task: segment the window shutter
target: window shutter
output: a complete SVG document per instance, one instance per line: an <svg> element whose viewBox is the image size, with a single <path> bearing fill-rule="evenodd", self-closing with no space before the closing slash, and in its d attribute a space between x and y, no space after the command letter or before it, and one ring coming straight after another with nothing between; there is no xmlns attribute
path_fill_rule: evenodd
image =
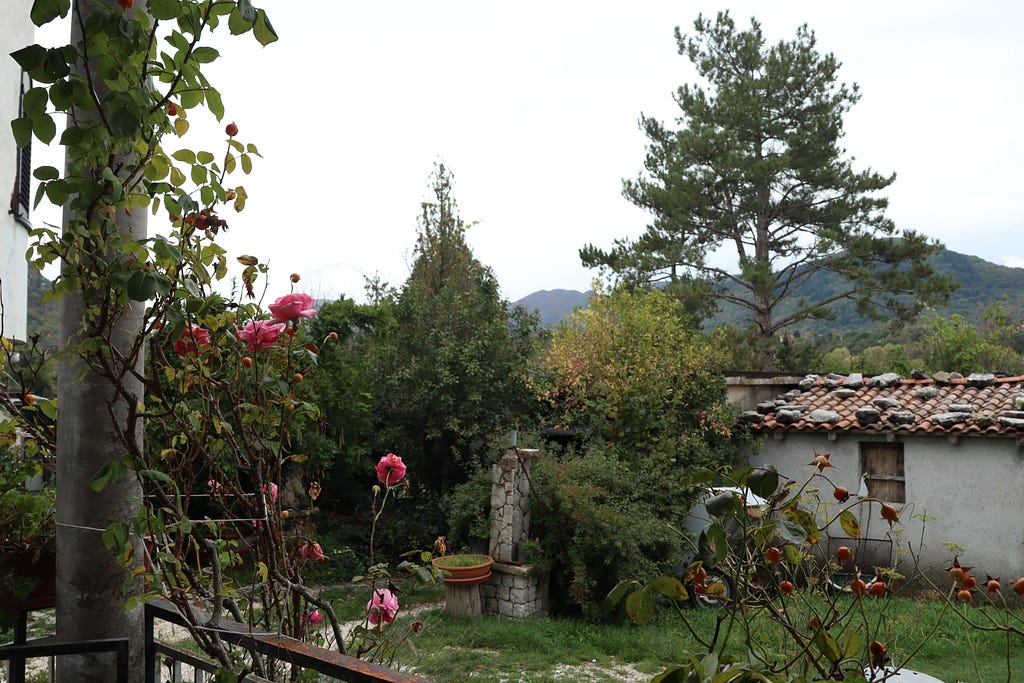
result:
<svg viewBox="0 0 1024 683"><path fill-rule="evenodd" d="M32 165L31 158L31 143L17 151L15 185L11 209L16 219L27 227L31 227L29 221L29 214L32 201L31 192ZM19 97L19 117L24 115L22 104L25 95L32 86L31 78L23 70L21 81Z"/></svg>

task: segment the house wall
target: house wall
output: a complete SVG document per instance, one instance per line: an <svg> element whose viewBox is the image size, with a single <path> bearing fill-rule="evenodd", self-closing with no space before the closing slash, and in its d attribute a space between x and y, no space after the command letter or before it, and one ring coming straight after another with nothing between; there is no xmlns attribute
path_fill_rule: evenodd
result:
<svg viewBox="0 0 1024 683"><path fill-rule="evenodd" d="M901 519L904 531L895 537L898 546L911 547L919 557L919 567L945 586L945 571L954 555L960 553L964 564L973 567L982 581L986 574L1008 581L1024 575L1024 450L1016 444L1016 437L959 437L954 444L945 436L910 436L898 439L904 446L906 501ZM884 436L841 433L831 442L825 434L791 433L779 439L769 434L759 452L750 456L750 465L774 464L782 475L803 483L816 469L808 466L816 453L829 453L833 467L823 471L833 484L847 487L853 495L860 489L860 443L886 441ZM879 516L880 504L874 503L860 515L863 536L883 537L888 526ZM820 487L822 500L833 502L831 485L819 477L814 485ZM898 554L904 575L912 574L914 559L904 554ZM963 547L957 550L943 544L951 543Z"/></svg>
<svg viewBox="0 0 1024 683"><path fill-rule="evenodd" d="M17 221L9 211L11 195L15 187L16 167L16 149L9 122L18 116L21 68L8 54L33 42L33 27L28 18L32 0L3 0L3 19L0 23L0 127L0 193L4 209L0 214L0 280L3 309L3 336L24 340L26 336L27 292L27 267L25 256L28 243L28 229Z"/></svg>

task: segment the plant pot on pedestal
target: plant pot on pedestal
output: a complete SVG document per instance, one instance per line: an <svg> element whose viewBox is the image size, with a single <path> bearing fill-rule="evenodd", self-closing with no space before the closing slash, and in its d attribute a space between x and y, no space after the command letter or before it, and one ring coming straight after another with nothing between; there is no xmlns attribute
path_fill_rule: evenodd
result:
<svg viewBox="0 0 1024 683"><path fill-rule="evenodd" d="M493 559L486 555L452 555L435 558L431 562L443 576L446 589L445 613L451 616L479 616L482 612L479 584L490 578Z"/></svg>

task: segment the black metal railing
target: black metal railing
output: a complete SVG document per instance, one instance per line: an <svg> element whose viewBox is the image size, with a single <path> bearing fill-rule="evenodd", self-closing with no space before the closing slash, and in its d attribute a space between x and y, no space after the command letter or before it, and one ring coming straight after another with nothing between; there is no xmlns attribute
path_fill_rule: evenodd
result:
<svg viewBox="0 0 1024 683"><path fill-rule="evenodd" d="M30 658L47 657L76 654L88 654L104 652L115 652L117 661L116 672L116 683L128 683L128 660L129 646L127 638L122 638L82 641L66 643L56 642L48 637L19 644L13 644L0 647L0 660L10 660L11 664L9 679L11 683L25 683L25 660Z"/></svg>

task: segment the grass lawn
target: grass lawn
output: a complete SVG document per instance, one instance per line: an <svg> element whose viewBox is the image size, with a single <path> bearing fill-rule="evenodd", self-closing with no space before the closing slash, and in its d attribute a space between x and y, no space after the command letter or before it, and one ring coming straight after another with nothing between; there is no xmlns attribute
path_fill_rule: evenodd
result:
<svg viewBox="0 0 1024 683"><path fill-rule="evenodd" d="M645 681L669 664L681 662L685 653L702 651L682 621L685 616L699 634L711 633L722 610L685 609L682 617L669 607L660 610L653 622L639 627L628 623L596 624L568 619L449 618L437 603L410 618L424 621L424 630L404 644L398 657L403 669L412 669L441 683L471 680L483 682L604 681ZM947 682L998 683L1024 680L1024 636L982 632L969 626L957 612L981 616L979 607L945 607L938 596L909 598L894 597L882 602L865 602L864 618L874 634L883 634L894 661ZM787 643L776 623L758 617L752 638L769 652L786 653ZM365 590L348 600L339 594L338 610L357 614L365 604ZM436 589L420 594L403 594L403 611L420 601L437 599ZM740 657L746 652L747 637L735 630L730 640L730 651ZM350 611L348 605L360 599L363 603ZM1024 620L1024 610L1017 610L1014 617ZM883 616L880 607L887 601ZM404 618L395 622L400 628Z"/></svg>

